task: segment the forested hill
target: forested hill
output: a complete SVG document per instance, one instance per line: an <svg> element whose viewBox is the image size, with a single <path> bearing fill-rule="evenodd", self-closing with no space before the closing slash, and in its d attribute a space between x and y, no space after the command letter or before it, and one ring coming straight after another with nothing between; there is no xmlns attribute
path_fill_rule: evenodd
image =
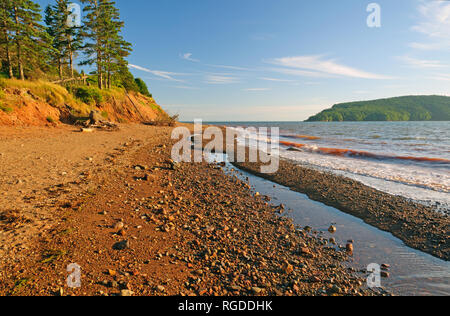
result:
<svg viewBox="0 0 450 316"><path fill-rule="evenodd" d="M367 101L344 103L335 105L330 109L325 110L318 114L309 118L308 122L322 121L326 122L341 121L450 121L450 97L442 96L405 96L400 97Z"/></svg>

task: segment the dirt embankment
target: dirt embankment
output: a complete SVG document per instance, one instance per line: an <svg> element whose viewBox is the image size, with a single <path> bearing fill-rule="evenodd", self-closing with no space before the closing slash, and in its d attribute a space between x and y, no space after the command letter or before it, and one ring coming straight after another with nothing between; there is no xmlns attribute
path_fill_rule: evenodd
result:
<svg viewBox="0 0 450 316"><path fill-rule="evenodd" d="M62 123L73 123L78 120L83 120L87 118L92 110L98 111L106 121L118 123L151 122L167 115L154 99L135 92L127 92L123 89L115 88L108 90L98 90L94 88L85 87L87 91L94 94L95 99L88 95L84 96L86 100L76 98L74 94L67 91L64 87L45 82L22 82L15 80L8 80L0 86L0 126L54 126Z"/></svg>

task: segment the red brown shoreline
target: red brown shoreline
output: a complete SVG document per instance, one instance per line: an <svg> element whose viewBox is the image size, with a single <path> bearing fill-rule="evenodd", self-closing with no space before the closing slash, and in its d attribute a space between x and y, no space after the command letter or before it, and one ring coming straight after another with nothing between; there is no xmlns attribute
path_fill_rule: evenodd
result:
<svg viewBox="0 0 450 316"><path fill-rule="evenodd" d="M277 209L269 205L262 197L254 195L248 184L228 175L218 166L205 163L190 163L174 164L170 158L171 145L170 128L147 127L145 140L127 143L121 152L109 157L110 168L87 173L82 177L88 186L71 186L74 199L68 200L63 196L53 195L55 202L52 208L54 223L51 228L41 232L24 256L2 266L0 295L167 295L222 296L247 295L251 296L306 295L379 295L383 293L361 288L365 281L363 277L354 276L342 263L348 258L346 253L324 245L324 241L294 226L291 221L278 215ZM77 262L82 268L82 288L72 289L66 287L67 265ZM58 190L65 190L67 184L63 184Z"/></svg>

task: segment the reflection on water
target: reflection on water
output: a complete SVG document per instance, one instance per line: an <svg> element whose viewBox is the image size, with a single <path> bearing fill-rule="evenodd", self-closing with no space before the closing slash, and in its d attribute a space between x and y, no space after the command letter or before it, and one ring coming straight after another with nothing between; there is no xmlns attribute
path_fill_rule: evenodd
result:
<svg viewBox="0 0 450 316"><path fill-rule="evenodd" d="M392 292L399 295L441 295L446 296L450 295L450 263L433 257L422 252L409 248L400 240L385 232L366 224L362 220L320 203L311 200L305 195L292 191L288 188L277 185L274 189L274 183L257 177L241 171L239 175L244 180L248 177L252 186L263 195L267 195L273 198L272 203L276 205L283 204L292 211L285 215L292 218L297 225L303 226L310 226L319 231L322 236L326 238L334 237L338 243L345 245L347 240L354 240L354 255L352 261L352 266L358 269L364 269L371 263L390 264L390 278L381 280L383 287ZM327 230L332 223L337 227L337 232L331 235ZM228 168L232 168L229 164Z"/></svg>

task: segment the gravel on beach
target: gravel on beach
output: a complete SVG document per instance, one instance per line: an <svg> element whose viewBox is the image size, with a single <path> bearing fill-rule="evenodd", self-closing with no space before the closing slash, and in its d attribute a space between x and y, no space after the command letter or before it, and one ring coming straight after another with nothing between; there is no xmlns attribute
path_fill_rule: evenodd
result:
<svg viewBox="0 0 450 316"><path fill-rule="evenodd" d="M290 220L279 215L280 207L269 205L266 198L253 192L249 184L225 173L220 165L204 163L174 163L170 157L171 147L170 128L147 127L146 136L142 141L129 143L118 154L108 157L109 167L95 172L85 171L83 182L89 185L70 188L76 198L68 201L54 193L52 210L54 219L50 228L40 232L21 258L3 264L0 279L0 295L115 295L119 296L142 295L181 295L202 296L225 295L277 296L312 295L389 295L381 291L365 289L365 275L358 274L346 263L348 256L346 249L337 249L308 228L295 227ZM81 288L68 288L65 281L69 275L67 267L75 262L81 269Z"/></svg>

